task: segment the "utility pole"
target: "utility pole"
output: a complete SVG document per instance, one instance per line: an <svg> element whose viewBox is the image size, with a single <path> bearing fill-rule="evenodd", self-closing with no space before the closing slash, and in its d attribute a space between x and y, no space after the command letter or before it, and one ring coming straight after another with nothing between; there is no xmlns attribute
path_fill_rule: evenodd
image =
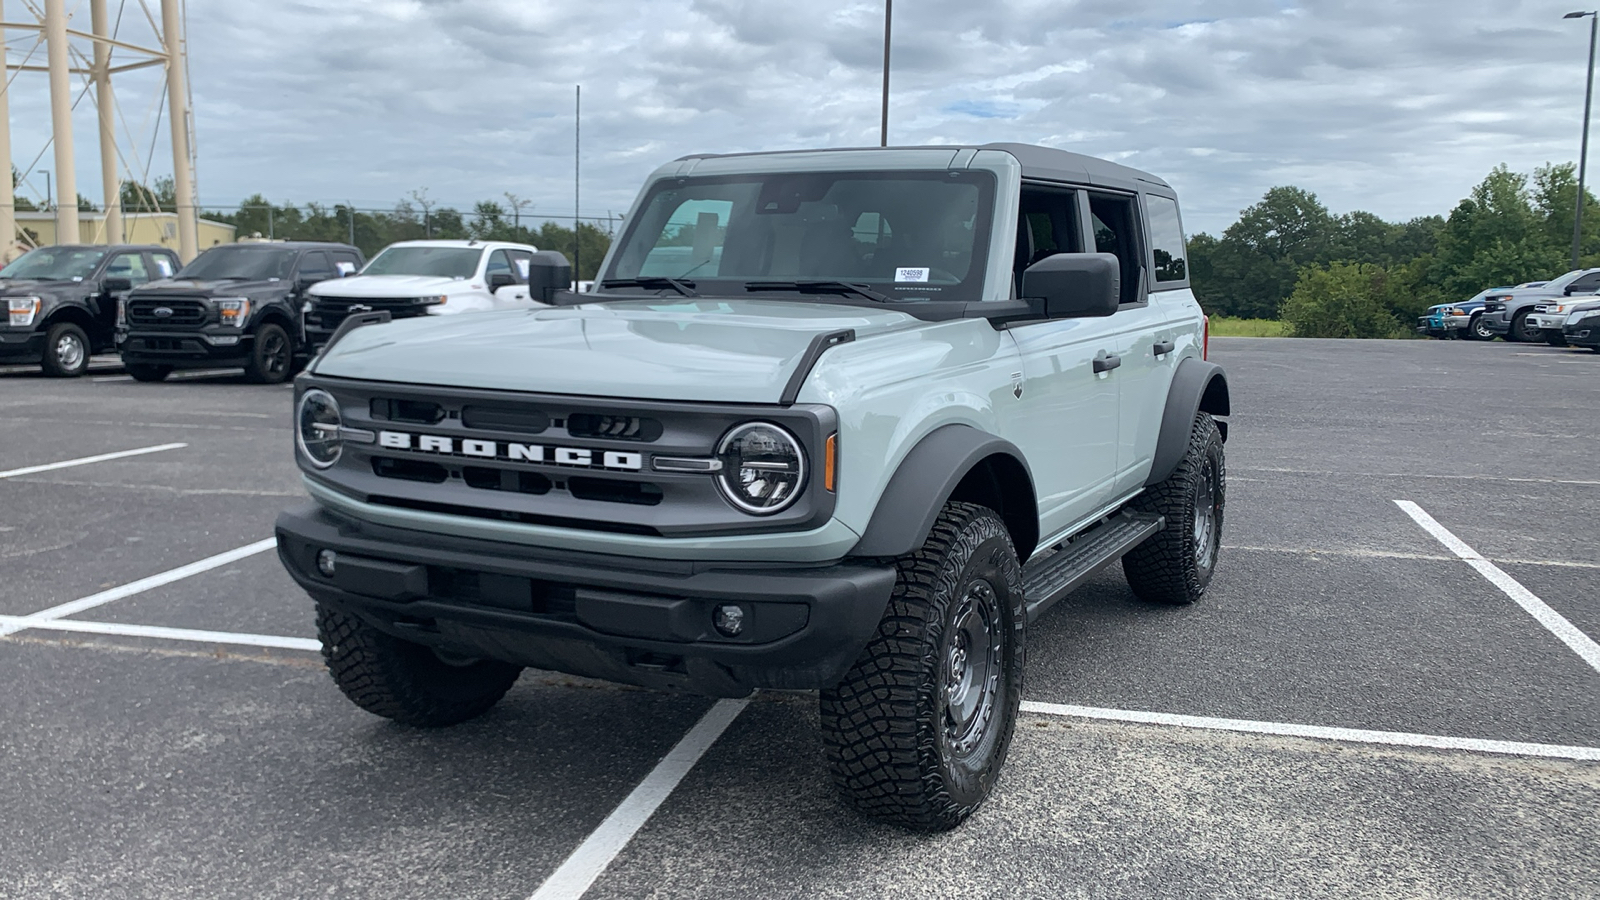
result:
<svg viewBox="0 0 1600 900"><path fill-rule="evenodd" d="M124 242L121 212L119 175L115 136L115 103L110 71L111 44L96 39L93 48L93 79L95 84L103 190L104 234L106 244L119 244ZM110 38L106 5L106 0L91 0L92 31L97 38Z"/></svg>
<svg viewBox="0 0 1600 900"><path fill-rule="evenodd" d="M574 207L574 263L573 268L574 290L578 289L581 282L581 247L580 232L581 222L580 191L581 139L581 85L576 85L575 104Z"/></svg>
<svg viewBox="0 0 1600 900"><path fill-rule="evenodd" d="M161 0L162 28L166 57L167 85L174 169L175 204L178 217L180 257L186 264L198 254L197 202L193 172L189 130L190 116L183 52L183 39L179 0Z"/></svg>
<svg viewBox="0 0 1600 900"><path fill-rule="evenodd" d="M884 39L882 83L881 129L880 146L887 147L888 141L890 70L891 33L892 15L892 0L885 0Z"/></svg>
<svg viewBox="0 0 1600 900"><path fill-rule="evenodd" d="M57 200L56 207L56 242L63 244L81 244L73 151L71 108L70 56L64 0L44 0L49 84L50 88Z"/></svg>
<svg viewBox="0 0 1600 900"><path fill-rule="evenodd" d="M1587 153L1595 58L1597 27L1600 23L1600 15L1595 11L1567 13L1564 18L1580 18L1587 17L1591 19L1591 36L1589 49L1588 68L1579 168L1578 191L1575 215L1574 235L1572 247L1571 267L1575 270L1580 266L1580 257L1582 233L1581 229L1585 194L1585 184Z"/></svg>
<svg viewBox="0 0 1600 900"><path fill-rule="evenodd" d="M11 253L16 241L15 206L14 184L11 176L12 164L9 116L9 100L8 93L9 71L4 42L4 30L0 28L0 165L6 170L0 188L0 263L9 262ZM0 1L0 20L4 19L4 4Z"/></svg>

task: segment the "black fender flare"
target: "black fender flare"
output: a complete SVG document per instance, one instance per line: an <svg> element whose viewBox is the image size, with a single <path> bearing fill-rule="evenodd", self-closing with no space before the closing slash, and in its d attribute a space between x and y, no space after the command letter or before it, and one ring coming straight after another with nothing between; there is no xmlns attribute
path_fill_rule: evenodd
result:
<svg viewBox="0 0 1600 900"><path fill-rule="evenodd" d="M1229 390L1224 370L1217 364L1191 357L1180 360L1169 388L1151 471L1146 481L1147 486L1162 482L1174 472L1187 450L1196 414L1203 411L1216 416L1228 416L1230 412ZM1224 441L1227 437L1227 423L1219 421L1218 426Z"/></svg>
<svg viewBox="0 0 1600 900"><path fill-rule="evenodd" d="M911 553L922 547L943 507L970 473L995 457L1005 458L1002 465L1012 481L1010 495L1026 493L998 510L1011 532L1020 559L1027 560L1038 541L1037 501L1031 474L1023 454L1013 443L964 424L946 424L925 435L906 456L889 481L859 542L849 556L892 557ZM1025 481L1025 493L1017 480Z"/></svg>

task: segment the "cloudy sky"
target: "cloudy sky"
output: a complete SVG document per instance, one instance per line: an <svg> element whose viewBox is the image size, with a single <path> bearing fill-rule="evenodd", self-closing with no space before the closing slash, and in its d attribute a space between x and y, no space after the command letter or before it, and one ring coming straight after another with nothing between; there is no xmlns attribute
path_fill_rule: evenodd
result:
<svg viewBox="0 0 1600 900"><path fill-rule="evenodd" d="M571 216L573 207L573 85L583 85L582 212L591 216L623 211L650 170L683 153L877 144L883 4L842 0L192 0L188 23L202 204L225 208L258 191L279 202L344 202L384 208L415 190L458 209L510 192L533 201L532 215ZM1179 188L1190 231L1220 231L1270 186L1292 183L1314 191L1336 212L1363 208L1392 220L1447 211L1498 162L1521 170L1578 156L1588 38L1588 23L1562 20L1572 0L985 0L900 0L895 7L890 138L896 145L1025 141L1111 158L1157 173ZM172 170L164 132L151 117L160 77L149 69L119 81L125 153L155 176ZM10 88L14 160L24 170L50 137L46 77L24 72ZM74 115L80 192L98 200L100 179L92 102L83 100ZM138 0L108 0L113 14L123 6L122 37L140 44L153 39ZM33 46L33 35L11 31L7 43L12 65ZM88 0L66 0L75 26L88 30ZM3 0L5 20L26 20L28 0Z"/></svg>

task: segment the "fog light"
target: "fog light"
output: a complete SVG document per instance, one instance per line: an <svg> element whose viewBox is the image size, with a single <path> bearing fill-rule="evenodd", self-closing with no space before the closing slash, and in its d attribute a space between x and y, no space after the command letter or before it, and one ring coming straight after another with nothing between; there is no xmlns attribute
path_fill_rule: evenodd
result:
<svg viewBox="0 0 1600 900"><path fill-rule="evenodd" d="M234 346L238 344L240 340L238 336L218 336L210 338L211 343L216 346Z"/></svg>
<svg viewBox="0 0 1600 900"><path fill-rule="evenodd" d="M326 577L332 578L336 570L337 556L336 552L330 549L323 549L317 554L316 563L319 572Z"/></svg>
<svg viewBox="0 0 1600 900"><path fill-rule="evenodd" d="M743 631L745 612L738 604L722 604L715 607L713 619L715 628L718 632L727 637L735 637Z"/></svg>

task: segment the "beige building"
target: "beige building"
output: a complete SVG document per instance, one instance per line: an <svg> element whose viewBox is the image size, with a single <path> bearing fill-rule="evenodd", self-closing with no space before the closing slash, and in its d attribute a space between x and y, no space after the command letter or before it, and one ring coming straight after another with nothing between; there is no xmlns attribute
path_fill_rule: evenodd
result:
<svg viewBox="0 0 1600 900"><path fill-rule="evenodd" d="M175 213L123 213L124 243L160 245L179 251L178 218ZM19 211L15 215L18 232L18 247L5 254L8 260L33 247L54 244L56 231L55 213L48 211ZM235 242L236 226L201 218L198 223L198 245L201 252L215 245ZM81 236L86 243L105 244L106 240L104 214L99 212L79 212Z"/></svg>

